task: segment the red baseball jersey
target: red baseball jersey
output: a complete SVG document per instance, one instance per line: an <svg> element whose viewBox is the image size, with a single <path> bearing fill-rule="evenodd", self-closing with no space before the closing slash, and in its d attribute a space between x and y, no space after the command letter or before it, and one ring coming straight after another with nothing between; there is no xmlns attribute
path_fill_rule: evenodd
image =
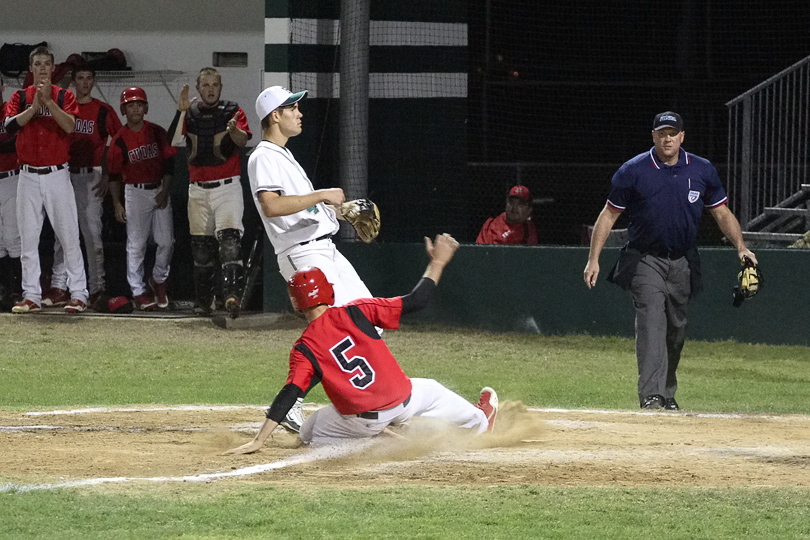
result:
<svg viewBox="0 0 810 540"><path fill-rule="evenodd" d="M538 245L538 236L535 224L530 217L525 223L512 225L506 222L506 216L505 212L495 218L489 218L480 231L476 241L477 244L492 244L515 245L519 244L528 245Z"/></svg>
<svg viewBox="0 0 810 540"><path fill-rule="evenodd" d="M8 104L0 105L0 172L4 172L18 168L18 163L16 151L16 140L15 136L6 132L4 122L6 117L5 112Z"/></svg>
<svg viewBox="0 0 810 540"><path fill-rule="evenodd" d="M122 126L117 114L111 106L95 98L85 104L78 104L78 111L76 115L76 130L71 134L70 155L70 167L89 167L100 166L108 139L116 135Z"/></svg>
<svg viewBox="0 0 810 540"><path fill-rule="evenodd" d="M369 298L359 299L340 307L332 307L310 324L296 343L290 355L290 370L287 381L306 391L314 384L321 382L328 397L341 414L357 414L363 412L389 409L403 402L411 393L411 382L373 326L394 329L398 327L402 310L402 297L390 298Z"/></svg>
<svg viewBox="0 0 810 540"><path fill-rule="evenodd" d="M122 174L124 183L131 184L149 183L160 181L164 175L164 160L170 158L176 154L176 149L168 144L166 129L145 120L144 124L140 131L135 131L125 125L112 139L108 153L107 167L109 173Z"/></svg>
<svg viewBox="0 0 810 540"><path fill-rule="evenodd" d="M202 182L232 177L241 175L240 153L238 147L224 164L219 165L209 166L198 166L189 164L189 178L190 182ZM252 137L247 118L241 107L237 107L236 117L237 119L237 128L248 133L248 139ZM183 121L182 131L183 135L187 135L187 115ZM187 149L191 144L187 138Z"/></svg>
<svg viewBox="0 0 810 540"><path fill-rule="evenodd" d="M17 134L16 148L20 163L38 167L58 165L68 162L70 141L69 134L60 128L47 107L42 106L35 115ZM21 108L20 92L14 92L7 105L7 117L13 117L31 107L36 89L33 85L22 90L25 96L25 105ZM79 110L74 94L69 90L51 86L51 97L56 103L60 103L59 94L64 91L61 108L67 113L75 116Z"/></svg>

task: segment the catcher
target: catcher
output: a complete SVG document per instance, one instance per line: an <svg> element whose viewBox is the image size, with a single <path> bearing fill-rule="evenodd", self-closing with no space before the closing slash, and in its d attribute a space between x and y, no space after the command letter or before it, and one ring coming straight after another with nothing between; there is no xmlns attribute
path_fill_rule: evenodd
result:
<svg viewBox="0 0 810 540"><path fill-rule="evenodd" d="M337 249L331 238L339 229L338 219L345 219L355 227L361 239L366 242L373 240L379 232L379 211L374 203L365 199L346 202L343 190L336 188L315 190L303 169L286 146L288 140L302 132L302 114L299 109L299 101L307 95L306 90L294 94L278 85L262 91L256 102L256 112L261 120L262 140L249 157L248 172L251 192L268 237L273 245L282 277L287 281L300 269L306 267L318 267L325 275L327 280L334 285L335 305L339 306L360 298L370 298L372 295L351 264ZM301 396L282 425L295 431L299 430L303 417L300 406Z"/></svg>

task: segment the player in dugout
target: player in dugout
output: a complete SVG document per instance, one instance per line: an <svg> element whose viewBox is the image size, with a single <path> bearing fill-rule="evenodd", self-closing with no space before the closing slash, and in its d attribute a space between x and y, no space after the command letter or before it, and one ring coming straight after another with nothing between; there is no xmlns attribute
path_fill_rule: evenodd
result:
<svg viewBox="0 0 810 540"><path fill-rule="evenodd" d="M433 240L425 239L427 253L430 260L423 276L410 293L400 297L357 299L343 306L334 306L334 290L321 271L312 267L298 270L287 283L293 306L304 314L309 324L293 347L290 356L290 369L286 384L278 394L266 414L266 420L253 440L227 452L231 454L245 454L259 450L301 395L318 383L322 383L331 404L316 411L305 419L300 432L301 441L308 444L329 444L348 439L370 438L383 432L390 425L401 425L415 416L433 417L481 433L492 430L498 407L498 396L491 387L483 388L476 406L432 379L408 378L374 327L398 329L401 315L418 310L426 306L447 264L452 258L459 245L449 234L441 234Z"/></svg>
<svg viewBox="0 0 810 540"><path fill-rule="evenodd" d="M519 184L511 188L507 196L505 211L495 218L489 218L483 226L476 240L477 244L530 245L538 245L538 235L536 226L532 218L532 197L528 188Z"/></svg>

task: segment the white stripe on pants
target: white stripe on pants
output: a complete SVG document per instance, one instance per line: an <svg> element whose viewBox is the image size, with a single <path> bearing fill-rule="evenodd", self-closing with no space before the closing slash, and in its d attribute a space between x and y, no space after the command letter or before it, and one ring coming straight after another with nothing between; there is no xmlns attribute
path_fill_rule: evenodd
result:
<svg viewBox="0 0 810 540"><path fill-rule="evenodd" d="M76 199L79 225L82 237L84 239L87 268L88 289L91 294L105 290L105 279L104 258L102 236L102 199L95 194L93 190L101 180L101 168L95 168L89 173L71 174L71 179ZM65 290L67 275L64 264L62 247L57 239L54 248L54 256L53 275L51 281L51 286Z"/></svg>
<svg viewBox="0 0 810 540"><path fill-rule="evenodd" d="M152 276L158 284L168 278L174 243L172 210L170 201L163 210L156 207L156 198L161 189L145 190L125 185L125 198L127 241L127 278L133 295L137 296L146 293L144 270L144 261L148 241L151 236L157 246Z"/></svg>
<svg viewBox="0 0 810 540"><path fill-rule="evenodd" d="M24 298L41 305L41 299L39 245L40 235L45 215L47 214L57 238L63 247L67 276L67 286L72 298L87 302L88 296L84 266L79 240L79 230L76 203L68 169L61 170L41 175L20 170L17 194L17 216L21 239L21 262L22 266Z"/></svg>

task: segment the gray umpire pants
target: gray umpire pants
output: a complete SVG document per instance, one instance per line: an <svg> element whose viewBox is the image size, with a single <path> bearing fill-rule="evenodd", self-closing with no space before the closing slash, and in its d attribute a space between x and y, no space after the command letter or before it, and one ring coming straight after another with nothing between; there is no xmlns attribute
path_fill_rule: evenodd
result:
<svg viewBox="0 0 810 540"><path fill-rule="evenodd" d="M690 273L686 257L672 260L647 254L643 257L638 265L630 287L636 313L635 327L638 370L638 394L640 402L647 396L658 394L673 399L677 386L676 372L684 343L687 320L687 305L690 294Z"/></svg>

